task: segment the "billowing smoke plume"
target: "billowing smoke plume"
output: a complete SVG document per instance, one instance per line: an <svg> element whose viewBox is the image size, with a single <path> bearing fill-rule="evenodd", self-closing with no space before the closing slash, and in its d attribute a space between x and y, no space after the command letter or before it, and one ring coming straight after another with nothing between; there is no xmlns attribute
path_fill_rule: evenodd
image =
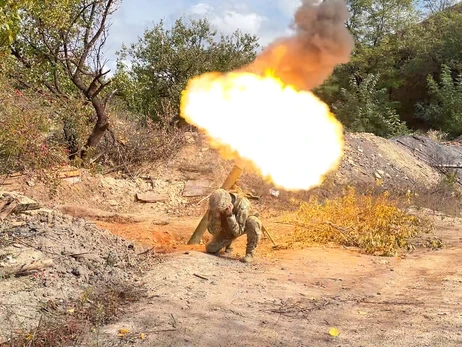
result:
<svg viewBox="0 0 462 347"><path fill-rule="evenodd" d="M349 16L345 2L341 0L327 0L321 3L317 0L302 0L302 4L295 13L294 24L295 35L279 39L274 42L269 46L248 66L244 70L263 75L269 69L274 70L274 75L282 80L286 84L291 85L300 90L311 90L323 83L325 79L331 75L335 66L349 61L354 44L353 38L344 25Z"/></svg>

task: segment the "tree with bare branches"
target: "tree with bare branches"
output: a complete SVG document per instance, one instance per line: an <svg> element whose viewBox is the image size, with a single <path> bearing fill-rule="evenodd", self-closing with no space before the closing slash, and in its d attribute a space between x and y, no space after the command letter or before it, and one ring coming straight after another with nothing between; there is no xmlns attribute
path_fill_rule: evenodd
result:
<svg viewBox="0 0 462 347"><path fill-rule="evenodd" d="M457 0L421 0L421 4L424 9L425 9L425 13L426 15L430 15L443 11L452 7L460 1Z"/></svg>
<svg viewBox="0 0 462 347"><path fill-rule="evenodd" d="M111 80L108 76L110 70L105 67L106 63L103 54L103 48L106 42L111 15L117 10L121 0L60 0L52 3L41 1L35 1L22 8L19 34L11 45L11 54L16 57L23 67L27 69L23 83L30 83L41 84L56 96L66 99L80 95L94 110L94 117L89 120L93 122L93 128L82 148L77 149L81 157L85 157L89 148L96 146L109 128L108 103L116 92L109 87Z"/></svg>

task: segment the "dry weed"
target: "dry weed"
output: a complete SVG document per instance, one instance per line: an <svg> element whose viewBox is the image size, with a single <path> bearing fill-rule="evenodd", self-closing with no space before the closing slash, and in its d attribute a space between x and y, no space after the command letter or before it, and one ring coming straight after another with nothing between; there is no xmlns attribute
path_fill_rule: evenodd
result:
<svg viewBox="0 0 462 347"><path fill-rule="evenodd" d="M144 124L137 120L126 118L121 118L114 120L111 126L111 131L107 133L99 145L97 150L101 153L98 157L98 162L112 171L120 171L131 176L136 176L143 164L149 164L168 159L175 155L186 141L185 136L185 129L180 127L173 123L174 116L171 113L161 117L160 121L154 122L148 117Z"/></svg>
<svg viewBox="0 0 462 347"><path fill-rule="evenodd" d="M343 195L321 202L315 197L308 202L302 202L295 218L289 222L295 224L294 242L300 242L304 244L311 244L315 243L324 244L332 242L341 245L358 247L368 254L391 256L396 254L400 248L412 249L413 245L410 239L423 232L429 232L432 228L432 224L428 221L406 213L399 209L391 199L388 192L377 195L369 194L361 195L356 192L354 188L350 187L345 190Z"/></svg>
<svg viewBox="0 0 462 347"><path fill-rule="evenodd" d="M448 140L449 134L445 132L438 130L430 129L426 134L430 139L436 142L440 143Z"/></svg>
<svg viewBox="0 0 462 347"><path fill-rule="evenodd" d="M74 302L70 302L65 304L61 304L51 301L44 304L41 310L42 314L40 319L36 327L28 331L16 331L6 346L37 346L48 346L52 347L59 346L75 346L81 344L90 330L96 331L100 327L111 322L121 314L123 306L132 302L138 301L145 293L141 289L121 284L115 283L99 288L89 288L83 292L80 298Z"/></svg>

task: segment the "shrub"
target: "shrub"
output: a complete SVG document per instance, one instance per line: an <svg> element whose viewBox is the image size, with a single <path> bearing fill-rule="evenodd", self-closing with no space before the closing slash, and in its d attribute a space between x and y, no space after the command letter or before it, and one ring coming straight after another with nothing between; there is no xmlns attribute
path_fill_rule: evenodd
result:
<svg viewBox="0 0 462 347"><path fill-rule="evenodd" d="M331 242L341 245L358 247L368 254L391 256L396 254L400 248L413 249L410 239L423 232L429 232L432 228L432 224L428 221L406 213L399 209L391 200L387 191L377 196L371 194L363 195L357 194L354 188L349 187L341 196L326 200L322 202L315 198L308 202L302 202L295 218L288 222L295 224L294 237L294 242L300 242L304 244L310 244L314 243L323 244Z"/></svg>
<svg viewBox="0 0 462 347"><path fill-rule="evenodd" d="M130 175L136 175L138 170L142 169L143 164L151 164L163 160L168 159L175 155L185 142L184 128L180 127L174 122L174 111L159 116L160 121L154 122L151 118L139 119L129 112L118 109L118 118L113 120L111 126L111 130L107 132L97 149L101 154L98 161L103 165Z"/></svg>
<svg viewBox="0 0 462 347"><path fill-rule="evenodd" d="M0 173L2 174L29 169L39 169L63 163L66 159L65 147L57 141L51 136L58 124L53 120L54 116L54 108L44 100L43 96L35 95L31 95L16 89L4 78L0 76L0 82L2 85L0 92Z"/></svg>
<svg viewBox="0 0 462 347"><path fill-rule="evenodd" d="M18 331L12 336L8 346L29 346L33 347L46 346L69 346L88 345L84 343L86 336L91 330L95 331L105 325L112 322L124 312L123 309L127 304L139 301L145 294L145 289L114 282L95 288L87 288L82 294L78 300L62 303L51 300L44 304L41 317L36 327L28 331ZM96 341L97 346L100 341Z"/></svg>
<svg viewBox="0 0 462 347"><path fill-rule="evenodd" d="M362 82L357 82L355 78L351 78L348 89L344 88L341 89L342 99L333 105L333 111L339 119L349 130L359 132L368 132L373 133L379 136L387 137L399 135L407 132L408 130L405 123L401 122L395 108L395 104L389 100L385 89L377 89L377 84L379 80L379 75L368 74Z"/></svg>
<svg viewBox="0 0 462 347"><path fill-rule="evenodd" d="M440 82L438 84L432 76L428 76L427 81L430 98L430 102L426 104L416 104L417 116L426 120L434 127L447 133L452 138L462 135L462 73L454 78L451 69L445 65L441 66Z"/></svg>

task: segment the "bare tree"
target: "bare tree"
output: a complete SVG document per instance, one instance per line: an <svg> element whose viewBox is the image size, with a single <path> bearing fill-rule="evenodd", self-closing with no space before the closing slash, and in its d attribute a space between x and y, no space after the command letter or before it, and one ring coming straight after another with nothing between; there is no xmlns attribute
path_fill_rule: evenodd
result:
<svg viewBox="0 0 462 347"><path fill-rule="evenodd" d="M426 11L426 13L431 15L432 14L445 10L453 6L457 3L458 3L458 0L422 0L421 2L423 7Z"/></svg>
<svg viewBox="0 0 462 347"><path fill-rule="evenodd" d="M115 0L76 0L63 2L61 7L56 5L56 9L48 9L45 2L36 2L24 11L21 32L11 48L11 53L26 67L32 70L38 70L41 82L53 93L60 97L66 98L68 94L77 92L89 102L95 110L94 125L93 129L80 153L84 158L89 147L95 147L109 128L109 122L107 106L115 91L108 91L111 80L108 76L110 70L105 68L106 62L103 56L103 48L107 39L110 17L116 10L121 1Z"/></svg>

